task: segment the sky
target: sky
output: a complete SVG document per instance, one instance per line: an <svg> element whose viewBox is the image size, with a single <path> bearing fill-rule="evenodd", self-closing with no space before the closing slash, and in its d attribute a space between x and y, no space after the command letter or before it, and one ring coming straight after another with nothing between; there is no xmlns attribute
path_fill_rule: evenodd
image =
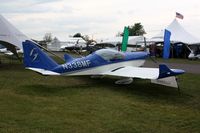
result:
<svg viewBox="0 0 200 133"><path fill-rule="evenodd" d="M175 17L175 12L178 12L184 15L184 19L179 21L187 31L198 38L200 38L200 0L0 0L0 14L2 15L11 23L18 29L30 38L41 40L44 37L45 33L52 33L53 38L55 36L61 40L65 40L69 35L73 35L76 33L80 33L83 35L89 35L90 38L97 39L104 38L113 37L119 32L123 31L124 26L132 25L139 22L143 25L146 32L145 37L151 37L157 34L173 21Z"/></svg>

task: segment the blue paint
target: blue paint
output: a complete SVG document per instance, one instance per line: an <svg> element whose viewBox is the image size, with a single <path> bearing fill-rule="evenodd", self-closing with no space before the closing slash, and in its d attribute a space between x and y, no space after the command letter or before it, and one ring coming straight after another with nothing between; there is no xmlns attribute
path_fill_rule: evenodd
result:
<svg viewBox="0 0 200 133"><path fill-rule="evenodd" d="M143 60L148 57L148 53L146 52L131 52L119 53L116 51L109 51L114 53L112 53L113 58L110 58L110 53L106 50L103 51L106 52L102 54L108 54L103 58L99 51L97 51L85 57L73 59L70 55L65 58L70 62L64 63L66 64L59 65L54 61L35 44L31 41L25 41L24 43L23 41L24 57L24 61L25 67L38 68L52 71L58 73L72 73L76 71L80 71L86 69L102 66L106 65L110 65L110 64L123 62L135 60ZM160 65L159 68L159 78L163 78L165 77L178 75L184 73L184 71L182 70L175 70L171 71L166 65ZM109 58L104 58L107 57Z"/></svg>
<svg viewBox="0 0 200 133"><path fill-rule="evenodd" d="M163 53L163 57L164 59L168 59L170 54L170 40L171 32L165 29L164 36L164 42Z"/></svg>
<svg viewBox="0 0 200 133"><path fill-rule="evenodd" d="M162 64L160 64L159 67L159 75L158 79L167 77L172 76L180 75L181 74L185 73L185 71L183 70L177 69L173 70L173 71L169 69L166 65Z"/></svg>
<svg viewBox="0 0 200 133"><path fill-rule="evenodd" d="M25 41L24 43L23 41L24 55L24 61L25 67L39 68L52 71L54 72L61 73L73 72L91 68L107 65L109 65L115 63L130 61L135 60L143 60L148 57L148 53L146 52L131 52L119 53L120 57L114 58L113 58L109 60L104 59L98 54L99 52L97 51L85 57L79 58L75 58L75 59L69 55L65 55L64 57L67 62L65 64L59 65L49 57L37 46L31 41ZM107 50L101 50L104 51L109 55L109 53L110 50L105 49ZM118 54L118 51L110 51L116 53Z"/></svg>
<svg viewBox="0 0 200 133"><path fill-rule="evenodd" d="M66 62L70 62L71 61L75 59L70 55L66 54L65 54L64 55L64 59Z"/></svg>
<svg viewBox="0 0 200 133"><path fill-rule="evenodd" d="M41 68L42 69L49 70L53 70L54 68L58 66L58 64L43 52L41 51L39 47L34 44L34 42L28 40L24 42L23 41L24 57L24 63L25 67Z"/></svg>

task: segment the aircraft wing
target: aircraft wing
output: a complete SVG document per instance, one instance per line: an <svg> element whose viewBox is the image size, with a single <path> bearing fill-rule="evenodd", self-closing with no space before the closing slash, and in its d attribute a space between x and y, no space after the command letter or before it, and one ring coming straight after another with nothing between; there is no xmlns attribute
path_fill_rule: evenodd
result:
<svg viewBox="0 0 200 133"><path fill-rule="evenodd" d="M169 69L166 65L162 64L158 66L160 67L158 68L152 68L138 67L134 67L130 66L120 67L108 72L103 73L103 75L117 76L124 77L140 78L143 79L159 79L167 77L174 76L184 73L184 70L176 69Z"/></svg>
<svg viewBox="0 0 200 133"><path fill-rule="evenodd" d="M50 75L60 75L60 74L55 72L43 69L35 68L28 67L25 69L29 69L37 72L43 75L47 75L45 76Z"/></svg>

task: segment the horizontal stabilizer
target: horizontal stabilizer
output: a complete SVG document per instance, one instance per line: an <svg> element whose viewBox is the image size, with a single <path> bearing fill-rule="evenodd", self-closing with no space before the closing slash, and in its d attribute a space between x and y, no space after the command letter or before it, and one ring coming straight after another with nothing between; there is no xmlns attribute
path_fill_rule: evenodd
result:
<svg viewBox="0 0 200 133"><path fill-rule="evenodd" d="M160 64L159 67L159 75L158 79L165 78L166 77L179 75L185 73L185 71L180 69L169 69L166 65L162 64Z"/></svg>
<svg viewBox="0 0 200 133"><path fill-rule="evenodd" d="M175 76L170 76L172 77L161 78L163 79L157 79L153 80L152 78L151 83L162 85L171 87L178 88L178 86L177 81Z"/></svg>
<svg viewBox="0 0 200 133"><path fill-rule="evenodd" d="M50 75L59 75L61 74L51 71L37 68L32 68L28 67L25 69L29 69L37 72L43 75L47 75L45 76Z"/></svg>
<svg viewBox="0 0 200 133"><path fill-rule="evenodd" d="M75 59L71 56L67 54L64 54L64 58L65 62L69 62Z"/></svg>

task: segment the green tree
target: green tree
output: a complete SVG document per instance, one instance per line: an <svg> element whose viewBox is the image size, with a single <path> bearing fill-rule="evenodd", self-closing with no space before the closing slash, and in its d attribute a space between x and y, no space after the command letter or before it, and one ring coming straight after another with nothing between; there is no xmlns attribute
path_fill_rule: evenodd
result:
<svg viewBox="0 0 200 133"><path fill-rule="evenodd" d="M129 32L129 36L137 36L144 35L146 33L142 24L140 23L135 23L134 25L130 26L128 26Z"/></svg>

